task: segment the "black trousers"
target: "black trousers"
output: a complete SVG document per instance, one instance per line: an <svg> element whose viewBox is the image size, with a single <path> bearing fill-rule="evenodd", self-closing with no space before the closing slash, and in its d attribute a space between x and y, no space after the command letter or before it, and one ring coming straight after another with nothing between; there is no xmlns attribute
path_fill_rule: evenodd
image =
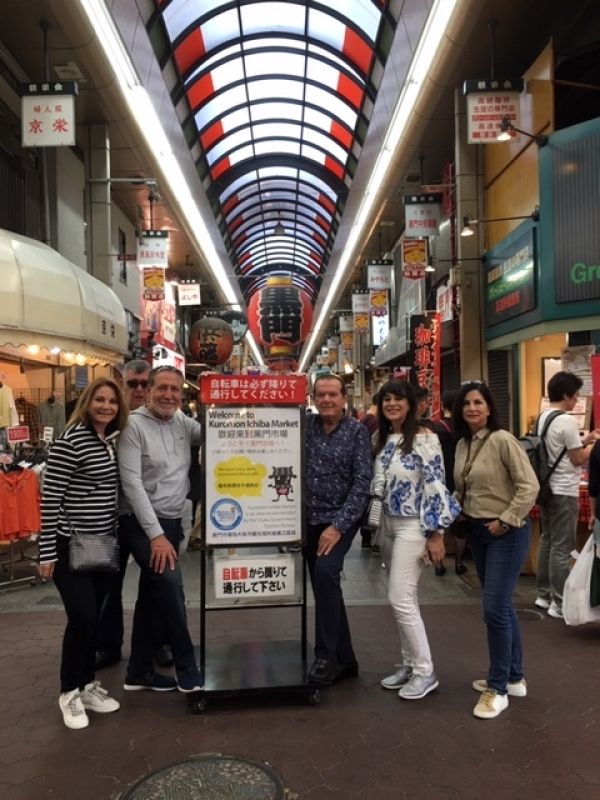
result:
<svg viewBox="0 0 600 800"><path fill-rule="evenodd" d="M337 661L338 664L351 664L355 659L341 586L341 574L345 556L349 549L358 528L358 524L350 531L344 535L329 554L317 557L316 552L320 535L330 525L326 523L317 525L308 525L305 553L315 600L315 658Z"/></svg>
<svg viewBox="0 0 600 800"><path fill-rule="evenodd" d="M74 573L69 570L69 542L65 537L58 536L57 551L58 557L54 572L54 581L63 602L67 616L67 623L63 639L60 675L60 689L62 693L80 689L95 679L95 650L97 623L101 608L105 598L111 578L111 574L95 573Z"/></svg>

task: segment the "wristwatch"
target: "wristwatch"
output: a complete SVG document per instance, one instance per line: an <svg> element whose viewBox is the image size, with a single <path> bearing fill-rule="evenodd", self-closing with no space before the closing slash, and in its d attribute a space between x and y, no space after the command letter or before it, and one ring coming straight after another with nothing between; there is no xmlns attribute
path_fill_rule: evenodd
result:
<svg viewBox="0 0 600 800"><path fill-rule="evenodd" d="M504 522L499 519L498 521L500 524L500 528L503 533L507 533L510 528L508 524Z"/></svg>

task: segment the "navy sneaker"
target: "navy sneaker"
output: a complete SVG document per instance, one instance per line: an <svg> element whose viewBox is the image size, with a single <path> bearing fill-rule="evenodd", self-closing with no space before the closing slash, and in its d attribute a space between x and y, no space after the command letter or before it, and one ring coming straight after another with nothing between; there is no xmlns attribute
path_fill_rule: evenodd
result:
<svg viewBox="0 0 600 800"><path fill-rule="evenodd" d="M195 667L178 673L177 680L177 687L180 692L189 693L202 690L203 686L200 672Z"/></svg>
<svg viewBox="0 0 600 800"><path fill-rule="evenodd" d="M131 691L150 690L160 692L171 691L177 689L177 682L173 677L164 675L156 672L150 672L140 678L126 675L124 686L124 690Z"/></svg>

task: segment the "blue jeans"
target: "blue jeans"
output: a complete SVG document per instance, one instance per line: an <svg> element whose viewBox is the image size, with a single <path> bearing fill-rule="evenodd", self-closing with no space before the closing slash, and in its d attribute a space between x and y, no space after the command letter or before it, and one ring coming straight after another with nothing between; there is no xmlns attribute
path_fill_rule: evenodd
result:
<svg viewBox="0 0 600 800"><path fill-rule="evenodd" d="M530 526L529 520L520 528L511 527L508 532L500 536L490 534L483 520L470 519L468 523L470 544L483 595L484 619L487 629L490 666L487 680L488 686L501 694L506 694L508 681L513 682L521 680L523 676L522 661L522 647L520 627L512 602L512 596L517 583L521 568L529 548Z"/></svg>
<svg viewBox="0 0 600 800"><path fill-rule="evenodd" d="M120 532L140 568L139 590L135 608L131 644L131 653L127 673L130 679L141 678L153 671L153 658L156 647L156 615L164 625L166 641L172 652L177 674L197 669L193 645L188 630L182 576L178 562L173 570L166 568L163 573L157 573L150 566L150 542L134 515L130 514L119 517ZM178 553L183 535L180 519L159 518L159 522L166 537Z"/></svg>

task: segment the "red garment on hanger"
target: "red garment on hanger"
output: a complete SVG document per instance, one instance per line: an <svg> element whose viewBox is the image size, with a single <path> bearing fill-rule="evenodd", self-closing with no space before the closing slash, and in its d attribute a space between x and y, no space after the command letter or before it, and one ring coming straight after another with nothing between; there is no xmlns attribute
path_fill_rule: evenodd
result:
<svg viewBox="0 0 600 800"><path fill-rule="evenodd" d="M15 539L27 538L33 533L39 532L41 526L39 481L35 473L27 469L16 472L0 472L0 541L11 541Z"/></svg>

